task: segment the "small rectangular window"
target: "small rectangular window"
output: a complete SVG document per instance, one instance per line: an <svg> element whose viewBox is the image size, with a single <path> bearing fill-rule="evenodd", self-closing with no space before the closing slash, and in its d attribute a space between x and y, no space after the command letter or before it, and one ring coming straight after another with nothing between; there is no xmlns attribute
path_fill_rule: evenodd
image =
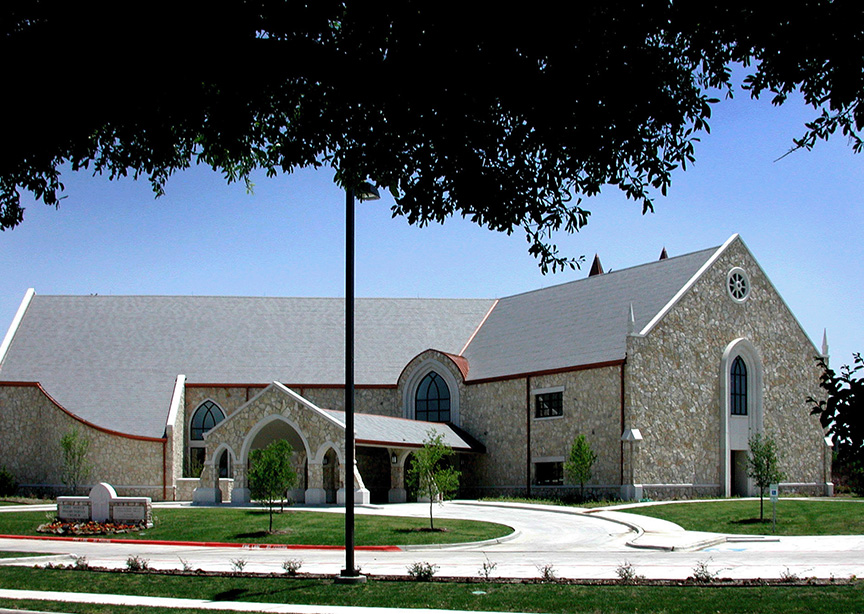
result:
<svg viewBox="0 0 864 614"><path fill-rule="evenodd" d="M560 461L554 461L552 462L535 462L535 484L540 485L563 485L563 463Z"/></svg>
<svg viewBox="0 0 864 614"><path fill-rule="evenodd" d="M535 394L535 418L541 418L563 416L563 391Z"/></svg>

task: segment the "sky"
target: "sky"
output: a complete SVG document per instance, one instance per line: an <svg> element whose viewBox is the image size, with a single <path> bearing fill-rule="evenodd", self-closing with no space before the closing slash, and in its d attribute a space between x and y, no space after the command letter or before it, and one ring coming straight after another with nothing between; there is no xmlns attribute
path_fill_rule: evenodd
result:
<svg viewBox="0 0 864 614"><path fill-rule="evenodd" d="M390 217L390 196L357 205L357 297L502 297L585 277L596 252L608 272L655 260L665 246L670 257L718 245L738 232L818 349L826 328L833 366L851 362L853 352L864 352L864 276L861 252L864 236L864 155L855 155L842 137L783 157L813 111L795 103L778 108L741 94L715 105L710 132L696 146L696 164L675 175L667 197L657 196L654 213L642 215L640 207L610 187L583 204L591 213L589 224L580 233L554 237L563 254L587 257L581 270L543 276L522 234L497 234L459 218L424 228L410 227L404 219ZM198 167L170 179L165 196L156 199L146 180L109 180L86 173L64 172L65 198L57 210L24 196L25 220L18 228L0 234L0 334L5 333L28 287L40 294L95 294L289 296L344 296L344 198L329 169L305 170L273 178L256 175L251 195L243 185L229 185L209 169Z"/></svg>

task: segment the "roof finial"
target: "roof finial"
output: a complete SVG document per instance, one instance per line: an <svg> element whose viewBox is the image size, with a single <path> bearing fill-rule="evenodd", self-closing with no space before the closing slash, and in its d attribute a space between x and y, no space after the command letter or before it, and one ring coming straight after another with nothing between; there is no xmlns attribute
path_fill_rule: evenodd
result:
<svg viewBox="0 0 864 614"><path fill-rule="evenodd" d="M668 259L668 254L666 249L665 246L662 249L659 259L659 260L663 260Z"/></svg>
<svg viewBox="0 0 864 614"><path fill-rule="evenodd" d="M829 348L827 338L827 329L823 328L823 334L822 347L821 349L822 353L822 357L826 359L826 362L829 355Z"/></svg>
<svg viewBox="0 0 864 614"><path fill-rule="evenodd" d="M599 255L595 253L595 256L591 268L589 272L589 277L597 275L601 275L604 274L604 270L599 258Z"/></svg>
<svg viewBox="0 0 864 614"><path fill-rule="evenodd" d="M628 330L628 334L633 335L635 332L635 319L633 306L632 301L629 306Z"/></svg>

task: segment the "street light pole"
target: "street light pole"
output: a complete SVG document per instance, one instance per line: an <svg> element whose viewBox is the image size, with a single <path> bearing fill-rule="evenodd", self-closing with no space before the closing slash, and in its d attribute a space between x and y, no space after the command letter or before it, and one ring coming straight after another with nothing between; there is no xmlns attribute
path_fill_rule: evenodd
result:
<svg viewBox="0 0 864 614"><path fill-rule="evenodd" d="M354 421L355 399L354 364L354 324L355 306L354 269L355 241L355 191L349 186L346 190L346 233L345 314L345 492L345 538L346 566L335 580L339 584L357 584L366 582L366 577L360 574L355 564L354 523L354 488L355 440ZM369 184L364 184L357 196L361 201L379 199L378 191Z"/></svg>

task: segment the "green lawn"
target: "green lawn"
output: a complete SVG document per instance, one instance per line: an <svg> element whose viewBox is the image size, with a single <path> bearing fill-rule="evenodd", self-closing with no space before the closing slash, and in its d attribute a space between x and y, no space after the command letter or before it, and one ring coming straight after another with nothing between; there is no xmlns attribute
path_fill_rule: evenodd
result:
<svg viewBox="0 0 864 614"><path fill-rule="evenodd" d="M730 499L693 503L679 503L656 505L634 508L622 511L659 518L673 522L688 530L738 534L772 534L772 509L770 501L766 498L764 509L765 521L759 522L759 501ZM864 500L829 499L816 501L799 499L781 499L777 504L777 517L776 534L790 536L813 535L850 535L864 534Z"/></svg>
<svg viewBox="0 0 864 614"><path fill-rule="evenodd" d="M344 516L338 513L291 511L274 515L274 531L286 531L278 534L267 534L268 514L266 509L201 508L158 509L154 510L155 526L144 531L119 535L124 538L161 540L320 545L344 545ZM421 530L429 525L428 519L359 515L355 515L355 544L359 546L376 545L403 545L469 542L501 537L511 533L512 529L504 525L466 520L436 519L436 527L446 528L445 532L429 532ZM38 535L36 528L47 521L45 512L0 512L0 534Z"/></svg>
<svg viewBox="0 0 864 614"><path fill-rule="evenodd" d="M228 601L337 605L352 605L407 608L431 608L498 611L592 613L676 613L711 612L718 613L759 612L784 614L864 612L864 593L860 586L734 587L592 586L521 584L388 582L372 580L360 586L336 586L331 581L298 578L185 577L165 575L145 575L63 570L37 570L26 568L0 568L0 587L160 596ZM65 604L60 610L68 612L117 611ZM48 603L30 602L35 609L48 609ZM14 606L17 602L6 600L0 606ZM154 612L148 609L127 610L123 612Z"/></svg>

